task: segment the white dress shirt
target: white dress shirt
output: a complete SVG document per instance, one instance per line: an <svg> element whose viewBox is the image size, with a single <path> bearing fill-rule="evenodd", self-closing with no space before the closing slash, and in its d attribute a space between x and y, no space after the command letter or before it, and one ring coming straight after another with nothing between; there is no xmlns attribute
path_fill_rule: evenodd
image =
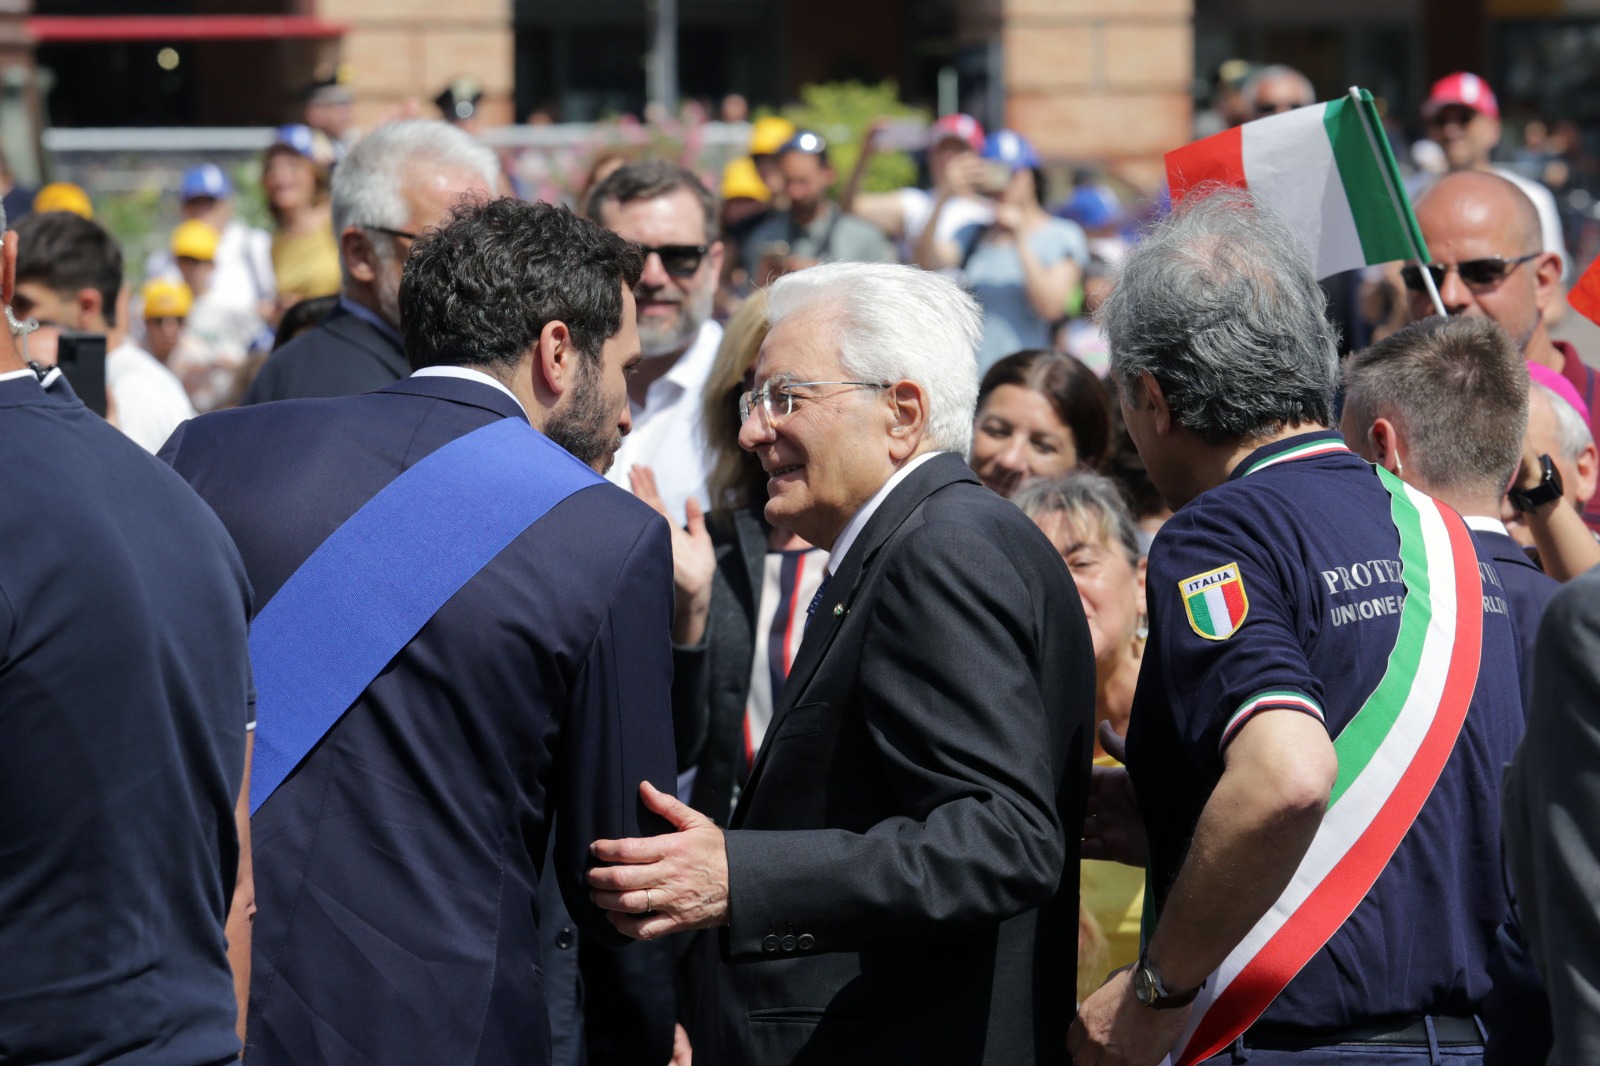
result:
<svg viewBox="0 0 1600 1066"><path fill-rule="evenodd" d="M707 320L691 346L678 359L672 368L649 386L643 406L632 406L633 427L623 441L607 476L614 484L631 491L628 471L636 464L652 467L661 497L674 522L684 523L687 498L697 497L704 508L710 508L706 480L709 470L702 425L702 395L723 336L721 324Z"/></svg>
<svg viewBox="0 0 1600 1066"><path fill-rule="evenodd" d="M1500 519L1486 516L1469 516L1463 515L1463 522L1470 530L1497 533L1510 536L1506 526Z"/></svg>
<svg viewBox="0 0 1600 1066"><path fill-rule="evenodd" d="M414 378L421 377L449 377L478 382L496 389L512 399L526 418L527 412L521 402L506 385L488 374L471 367L452 365L434 365L415 370L410 376Z"/></svg>
<svg viewBox="0 0 1600 1066"><path fill-rule="evenodd" d="M830 576L835 574L844 557L872 516L894 489L916 469L942 452L932 451L914 457L896 472L852 517L835 541L828 559L828 572Z"/></svg>

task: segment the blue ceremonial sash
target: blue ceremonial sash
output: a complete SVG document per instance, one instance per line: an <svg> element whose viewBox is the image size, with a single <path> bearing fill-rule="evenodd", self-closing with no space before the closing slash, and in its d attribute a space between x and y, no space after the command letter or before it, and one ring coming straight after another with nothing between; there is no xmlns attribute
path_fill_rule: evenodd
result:
<svg viewBox="0 0 1600 1066"><path fill-rule="evenodd" d="M436 450L388 484L334 532L303 563L257 615L249 636L258 707L249 804L252 816L388 664L458 590L518 536L569 495L604 479L520 418L505 418L468 433Z"/></svg>

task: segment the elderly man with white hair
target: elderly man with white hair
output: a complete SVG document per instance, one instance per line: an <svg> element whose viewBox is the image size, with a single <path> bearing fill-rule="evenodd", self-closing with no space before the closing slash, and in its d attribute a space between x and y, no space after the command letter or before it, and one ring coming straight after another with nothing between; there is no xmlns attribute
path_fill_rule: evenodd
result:
<svg viewBox="0 0 1600 1066"><path fill-rule="evenodd" d="M727 831L669 797L643 787L643 801L680 829L667 837L596 842L590 884L618 928L642 940L702 927L691 1029L696 1064L946 1062L1024 1064L1065 1061L1065 1004L1073 1001L1077 930L1077 852L1092 749L1095 664L1082 607L1059 553L1018 509L982 487L965 465L976 387L977 307L952 281L907 267L851 263L820 266L786 276L770 289L769 332L742 403L741 443L769 472L767 519L830 551L828 578L812 602L807 632Z"/></svg>
<svg viewBox="0 0 1600 1066"><path fill-rule="evenodd" d="M340 247L342 283L338 307L321 323L273 353L247 391L244 404L284 399L351 395L386 386L410 374L400 333L399 290L403 267L413 243L423 232L447 221L454 204L465 197L494 195L500 170L494 153L461 130L443 122L414 120L388 123L367 134L337 167L332 184L332 226Z"/></svg>

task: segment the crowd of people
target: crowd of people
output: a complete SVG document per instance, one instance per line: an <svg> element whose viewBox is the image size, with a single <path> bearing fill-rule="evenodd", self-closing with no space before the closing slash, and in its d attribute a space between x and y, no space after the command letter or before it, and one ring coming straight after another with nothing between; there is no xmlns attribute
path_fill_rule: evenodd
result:
<svg viewBox="0 0 1600 1066"><path fill-rule="evenodd" d="M44 189L0 251L0 437L30 459L0 510L0 866L0 1058L31 1063L389 1063L1476 1063L1582 1062L1600 1054L1595 766L1599 765L1600 375L1550 329L1575 268L1549 192L1493 160L1500 110L1487 84L1465 72L1438 81L1423 110L1446 164L1409 187L1431 263L1390 264L1327 290L1310 274L1299 234L1239 190L1191 197L1139 229L1110 188L1084 180L1059 204L1029 140L952 114L930 127L926 189L863 190L874 138L841 184L822 134L764 117L719 184L660 158L597 168L576 209L508 196L504 161L472 136L470 86L440 104L458 121L396 119L355 138L334 86L264 154L272 234L239 223L227 173L203 164L182 177L182 220L131 294L120 248L71 190ZM1315 102L1303 75L1274 65L1229 75L1205 132Z"/></svg>

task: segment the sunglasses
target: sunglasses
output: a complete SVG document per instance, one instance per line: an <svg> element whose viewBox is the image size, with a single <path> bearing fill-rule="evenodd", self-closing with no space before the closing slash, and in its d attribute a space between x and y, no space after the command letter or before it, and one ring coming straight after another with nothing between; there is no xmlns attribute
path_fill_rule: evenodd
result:
<svg viewBox="0 0 1600 1066"><path fill-rule="evenodd" d="M647 258L654 253L660 260L663 268L668 275L678 278L690 278L696 273L709 249L707 245L675 245L648 246L640 245L640 251Z"/></svg>
<svg viewBox="0 0 1600 1066"><path fill-rule="evenodd" d="M1469 289L1487 289L1498 285L1517 267L1539 256L1542 252L1535 252L1510 260L1498 256L1471 260L1453 264L1428 264L1427 268L1436 287L1442 287L1447 273L1453 269ZM1415 292L1426 292L1420 266L1410 263L1400 270L1406 288Z"/></svg>

